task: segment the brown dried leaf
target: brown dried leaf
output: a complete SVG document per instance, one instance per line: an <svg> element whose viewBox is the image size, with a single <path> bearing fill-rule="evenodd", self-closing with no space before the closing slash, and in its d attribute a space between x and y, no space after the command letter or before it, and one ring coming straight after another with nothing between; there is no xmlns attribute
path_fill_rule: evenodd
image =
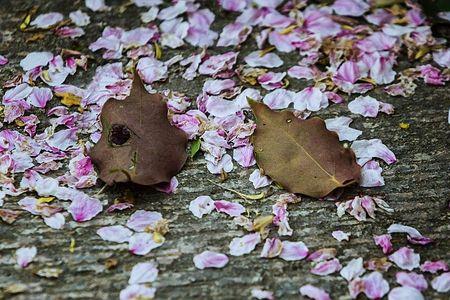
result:
<svg viewBox="0 0 450 300"><path fill-rule="evenodd" d="M125 182L130 181L144 185L152 185L163 182L169 182L171 178L179 172L187 158L186 148L187 138L184 132L170 124L167 117L167 107L160 94L149 94L145 89L139 77L136 72L130 95L123 101L111 99L106 102L100 116L103 129L101 138L90 153L92 159L99 169L100 178L109 185L115 182Z"/></svg>
<svg viewBox="0 0 450 300"><path fill-rule="evenodd" d="M306 120L301 120L295 117L292 112L288 111L275 112L265 105L249 99L250 105L257 119L257 128L252 138L252 142L254 146L256 160L260 168L268 175L289 191L295 193L299 193L318 198L325 196L337 188L344 187L359 181L360 173L360 166L356 163L355 156L352 150L344 147L340 144L337 134L327 130L324 121L318 117Z"/></svg>

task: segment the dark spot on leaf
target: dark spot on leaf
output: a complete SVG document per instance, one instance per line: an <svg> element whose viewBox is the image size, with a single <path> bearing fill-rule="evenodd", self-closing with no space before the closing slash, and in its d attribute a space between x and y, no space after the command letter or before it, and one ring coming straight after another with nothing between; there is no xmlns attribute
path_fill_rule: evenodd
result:
<svg viewBox="0 0 450 300"><path fill-rule="evenodd" d="M109 142L114 146L122 145L126 143L130 138L131 137L131 133L129 129L125 125L115 124L111 127L109 138Z"/></svg>

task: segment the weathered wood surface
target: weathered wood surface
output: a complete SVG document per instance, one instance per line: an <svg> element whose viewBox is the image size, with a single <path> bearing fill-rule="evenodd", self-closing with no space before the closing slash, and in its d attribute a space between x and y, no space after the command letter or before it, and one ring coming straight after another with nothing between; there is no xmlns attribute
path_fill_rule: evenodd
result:
<svg viewBox="0 0 450 300"><path fill-rule="evenodd" d="M187 209L189 202L199 195L211 195L213 199L230 199L242 201L206 180L215 178L207 172L203 158L198 158L189 162L178 177L180 184L177 194L169 196L138 186L119 186L106 189L102 196L105 205L127 189L131 190L137 201L134 209L121 214L102 214L91 221L84 223L68 222L63 230L54 230L46 226L40 218L25 214L13 225L0 224L0 292L13 283L25 284L25 292L15 295L2 294L5 299L114 299L126 285L132 265L146 260L157 259L161 273L156 283L158 299L241 299L249 297L251 288L258 287L274 291L278 299L299 299L298 288L307 282L327 289L335 299L348 299L345 279L338 276L318 277L309 273L309 265L306 261L288 262L277 259L268 260L259 258L260 246L250 255L230 258L230 263L222 270L196 270L192 262L192 256L206 249L227 252L230 240L244 232L232 225L230 218L220 214L213 214L198 220ZM450 263L449 162L449 129L447 115L450 104L450 87L433 87L420 85L415 95L409 99L389 97L377 89L373 93L378 99L395 105L396 113L390 116L383 115L374 119L357 117L352 126L365 132L361 138L381 138L397 155L398 163L384 168L386 184L383 188L365 189L364 193L383 196L395 211L392 215L377 213L377 220L361 223L348 216L337 219L335 204L305 198L301 203L289 206L291 227L295 230L291 240L302 240L313 250L323 247L336 247L342 263L359 256L368 259L382 256L382 252L374 245L372 235L386 232L387 227L394 222L415 226L423 233L435 239L436 243L430 246L413 246L421 254L422 260L443 259ZM113 17L117 12L98 14L90 13L92 22L87 28L87 35L75 41L58 39L48 32L40 42L26 43L27 34L17 30L23 14L33 5L40 5L39 12L59 11L66 14L82 5L81 1L10 1L0 0L0 53L5 54L12 60L6 68L0 69L0 84L17 71L20 59L29 51L46 50L56 52L63 48L79 49L89 53L87 46L99 36L105 25L117 25L128 29L140 26L136 8L131 5L121 17ZM165 244L145 257L135 256L128 253L126 244L116 244L103 241L95 232L101 226L125 223L130 214L136 209L157 210L170 220L170 231ZM160 87L174 89L194 98L201 89L203 77L189 83L179 78L180 72L172 72L168 82ZM255 193L248 179L251 170L236 168L223 185L248 193ZM36 261L25 270L16 268L14 255L16 248L35 244L39 250ZM263 201L242 202L251 212L270 213L272 204L282 191L278 191ZM95 54L95 60L87 73L79 72L68 81L84 87L90 80L95 65L105 63ZM56 267L64 270L59 279L54 280L37 277L33 272L46 267ZM345 106L334 105L316 115L324 117L349 114ZM350 242L338 242L331 237L331 231L341 229L352 234ZM217 29L236 17L218 12L213 28ZM430 287L425 294L428 299L447 299L448 295L436 294ZM118 259L118 266L110 271L104 267L105 261L110 258ZM284 55L285 67L293 65L297 60L296 55ZM189 54L192 49L164 52L164 58L171 57L174 53ZM392 286L395 281L395 267L385 274ZM307 83L291 79L291 89L299 89ZM395 247L406 244L404 237L394 236ZM69 253L70 238L76 239L75 252ZM355 195L362 191L356 188L349 188L345 195ZM408 122L411 126L408 130L399 129L399 122ZM12 201L7 201L5 208L18 208ZM255 45L248 42L242 51L247 52ZM214 1L207 1L207 6L214 8Z"/></svg>

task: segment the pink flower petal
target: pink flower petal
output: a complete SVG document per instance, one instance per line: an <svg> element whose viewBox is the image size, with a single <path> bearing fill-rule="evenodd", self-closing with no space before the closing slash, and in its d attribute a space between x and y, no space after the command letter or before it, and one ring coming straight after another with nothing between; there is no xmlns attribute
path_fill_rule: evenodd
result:
<svg viewBox="0 0 450 300"><path fill-rule="evenodd" d="M98 11L106 11L110 9L111 8L105 5L105 0L85 0L85 3L86 7L95 12Z"/></svg>
<svg viewBox="0 0 450 300"><path fill-rule="evenodd" d="M321 289L311 285L303 285L299 290L300 294L309 298L316 300L331 300L331 298L328 293Z"/></svg>
<svg viewBox="0 0 450 300"><path fill-rule="evenodd" d="M220 37L217 43L217 46L222 47L232 46L236 46L244 42L252 31L252 27L238 22L237 22L226 25L220 35Z"/></svg>
<svg viewBox="0 0 450 300"><path fill-rule="evenodd" d="M238 52L232 52L230 51L219 55L211 56L202 63L199 67L199 73L205 75L210 75L214 77L223 72L231 71L237 59Z"/></svg>
<svg viewBox="0 0 450 300"><path fill-rule="evenodd" d="M158 191L165 193L169 195L174 193L178 190L177 189L179 183L176 177L175 176L171 178L170 182L166 183L166 182L155 185L153 187Z"/></svg>
<svg viewBox="0 0 450 300"><path fill-rule="evenodd" d="M253 288L251 291L251 297L261 300L264 299L269 300L273 300L275 299L272 291L262 290L258 288Z"/></svg>
<svg viewBox="0 0 450 300"><path fill-rule="evenodd" d="M230 216L235 217L239 216L243 213L245 212L245 207L238 203L235 203L224 200L217 200L219 201L214 201L214 205L217 211L225 213L229 215Z"/></svg>
<svg viewBox="0 0 450 300"><path fill-rule="evenodd" d="M292 261L301 260L307 257L309 251L305 244L302 242L297 242L283 241L282 244L282 250L278 257L282 258L284 260L288 261Z"/></svg>
<svg viewBox="0 0 450 300"><path fill-rule="evenodd" d="M335 257L337 252L335 248L323 248L318 250L317 250L309 255L307 259L310 261L317 262L319 262L331 259Z"/></svg>
<svg viewBox="0 0 450 300"><path fill-rule="evenodd" d="M30 95L28 96L27 101L32 105L39 108L45 108L46 105L48 101L52 99L53 95L51 90L48 88L42 88L34 87Z"/></svg>
<svg viewBox="0 0 450 300"><path fill-rule="evenodd" d="M152 282L156 280L158 275L158 271L156 262L152 261L148 262L142 262L135 265L132 269L129 280L128 279L128 284L132 285L135 284L147 283Z"/></svg>
<svg viewBox="0 0 450 300"><path fill-rule="evenodd" d="M280 67L282 64L283 66L283 62L276 53L266 53L265 55L261 56L261 52L259 51L254 51L247 55L244 59L247 64L252 67L262 67L271 68Z"/></svg>
<svg viewBox="0 0 450 300"><path fill-rule="evenodd" d="M128 286L120 292L120 300L125 300L146 299L153 299L155 295L156 289L154 288L150 288L144 285L138 284L134 284Z"/></svg>
<svg viewBox="0 0 450 300"><path fill-rule="evenodd" d="M103 209L101 202L97 199L88 197L78 197L72 200L72 202L68 209L68 211L72 216L74 220L78 222L82 222L90 220L100 213Z"/></svg>
<svg viewBox="0 0 450 300"><path fill-rule="evenodd" d="M5 56L1 55L0 56L0 66L2 66L6 65L9 61Z"/></svg>
<svg viewBox="0 0 450 300"><path fill-rule="evenodd" d="M37 253L37 250L35 246L31 246L33 247L23 247L16 250L16 254L17 264L22 268L26 268L33 260Z"/></svg>
<svg viewBox="0 0 450 300"><path fill-rule="evenodd" d="M325 276L336 272L340 270L341 270L342 267L338 259L334 258L332 259L327 261L323 261L318 263L312 268L310 272L313 274L321 276Z"/></svg>
<svg viewBox="0 0 450 300"><path fill-rule="evenodd" d="M437 260L439 261L426 261L420 266L420 270L423 272L435 273L439 271L448 271L449 269L448 265L445 261L441 260Z"/></svg>
<svg viewBox="0 0 450 300"><path fill-rule="evenodd" d="M161 246L164 243L158 243L154 241L153 234L148 233L144 232L140 232L135 234L129 239L129 250L132 254L139 255L146 255L152 250Z"/></svg>
<svg viewBox="0 0 450 300"><path fill-rule="evenodd" d="M442 67L449 68L450 68L450 48L446 48L448 49L443 49L433 52L433 59L436 63Z"/></svg>
<svg viewBox="0 0 450 300"><path fill-rule="evenodd" d="M189 209L192 213L192 214L198 218L202 218L203 215L209 214L213 211L215 207L214 202L209 196L200 196L190 202Z"/></svg>
<svg viewBox="0 0 450 300"><path fill-rule="evenodd" d="M242 11L247 5L246 1L238 0L218 0L219 3L224 10L233 11L233 12Z"/></svg>
<svg viewBox="0 0 450 300"><path fill-rule="evenodd" d="M37 16L30 24L31 26L35 26L38 28L44 28L42 29L48 28L54 25L63 20L64 16L60 13L54 12L49 12L51 13L42 14Z"/></svg>
<svg viewBox="0 0 450 300"><path fill-rule="evenodd" d="M268 72L257 77L258 81L264 89L268 90L272 90L280 88L284 85L282 81L286 74L286 72L282 72L278 73L274 72Z"/></svg>
<svg viewBox="0 0 450 300"><path fill-rule="evenodd" d="M44 222L50 227L54 229L62 229L65 223L65 218L63 214L61 213L56 213L49 217L44 217Z"/></svg>
<svg viewBox="0 0 450 300"><path fill-rule="evenodd" d="M401 300L405 299L412 300L421 300L425 299L421 293L417 289L409 287L405 286L407 287L397 287L392 289L388 295L388 300Z"/></svg>
<svg viewBox="0 0 450 300"><path fill-rule="evenodd" d="M134 207L134 205L130 203L124 202L119 202L121 203L113 204L107 208L106 212L111 213L115 211L120 211L128 209Z"/></svg>
<svg viewBox="0 0 450 300"><path fill-rule="evenodd" d="M346 16L360 16L364 14L365 12L369 10L370 6L366 1L362 0L336 0L333 5L332 7L336 14Z"/></svg>
<svg viewBox="0 0 450 300"><path fill-rule="evenodd" d="M277 238L267 238L263 247L260 257L267 258L272 258L276 257L281 253L283 245L281 241Z"/></svg>
<svg viewBox="0 0 450 300"><path fill-rule="evenodd" d="M195 255L193 259L195 267L199 269L212 268L222 268L227 264L229 260L227 256L225 254L209 251L205 251L201 253L196 255Z"/></svg>
<svg viewBox="0 0 450 300"><path fill-rule="evenodd" d="M355 154L358 159L358 164L362 165L368 161L373 158L379 158L383 160L389 164L395 163L397 160L393 152L388 149L379 139L373 139L369 140L360 140L353 142L351 147Z"/></svg>
<svg viewBox="0 0 450 300"><path fill-rule="evenodd" d="M353 259L347 263L347 265L340 270L340 275L348 281L352 281L353 279L357 278L362 275L365 271L364 267L363 266L363 260L360 256L359 258Z"/></svg>
<svg viewBox="0 0 450 300"><path fill-rule="evenodd" d="M382 169L379 164L378 162L371 160L364 164L361 170L361 176L359 185L363 187L375 187L384 186L385 182L384 183L384 179L381 174L382 173Z"/></svg>
<svg viewBox="0 0 450 300"><path fill-rule="evenodd" d="M235 86L235 82L231 79L219 79L215 80L206 80L203 86L203 91L209 94L213 95L217 95L221 93L222 91L231 89Z"/></svg>
<svg viewBox="0 0 450 300"><path fill-rule="evenodd" d="M402 247L388 257L391 261L395 263L398 267L402 269L411 271L413 269L419 267L420 263L420 255L415 253L414 254L414 250L408 247Z"/></svg>
<svg viewBox="0 0 450 300"><path fill-rule="evenodd" d="M127 228L121 225L116 225L112 226L106 226L101 228L97 230L97 233L103 240L112 242L121 243L128 242L130 238L133 234L133 232Z"/></svg>
<svg viewBox="0 0 450 300"><path fill-rule="evenodd" d="M351 118L347 117L336 117L334 118L325 120L326 128L331 131L333 131L337 133L340 141L348 140L349 141L353 141L357 139L362 133L362 131L349 127L349 124L353 121Z"/></svg>
<svg viewBox="0 0 450 300"><path fill-rule="evenodd" d="M389 234L390 233L406 233L408 238L408 241L413 244L418 244L425 245L430 243L434 241L430 238L424 236L416 229L410 226L403 225L399 224L392 224L388 229Z"/></svg>
<svg viewBox="0 0 450 300"><path fill-rule="evenodd" d="M247 168L256 164L256 161L253 152L253 146L249 144L245 146L236 148L233 149L233 156L234 160L238 162L238 164L245 168Z"/></svg>
<svg viewBox="0 0 450 300"><path fill-rule="evenodd" d="M450 291L450 272L448 272L441 274L441 275L434 278L431 283L433 289L440 293L446 293Z"/></svg>
<svg viewBox="0 0 450 300"><path fill-rule="evenodd" d="M90 19L89 15L85 13L80 10L78 10L70 13L69 16L72 22L77 26L85 26L89 24L90 23Z"/></svg>
<svg viewBox="0 0 450 300"><path fill-rule="evenodd" d="M383 234L385 235L374 236L374 240L376 245L382 248L382 250L384 254L388 254L392 252L393 251L393 247L391 241L391 235L389 234Z"/></svg>
<svg viewBox="0 0 450 300"><path fill-rule="evenodd" d="M234 167L233 165L231 156L227 154L226 154L222 156L222 158L216 163L214 163L210 161L207 161L207 168L210 173L215 174L220 174L223 172L227 173L232 171Z"/></svg>
<svg viewBox="0 0 450 300"><path fill-rule="evenodd" d="M24 71L28 71L40 66L45 66L52 60L53 56L53 54L49 52L32 52L26 55L26 57L20 61L20 65Z"/></svg>
<svg viewBox="0 0 450 300"><path fill-rule="evenodd" d="M349 236L351 235L343 231L339 230L336 231L333 231L332 234L333 238L334 238L340 242L344 240L349 241Z"/></svg>
<svg viewBox="0 0 450 300"><path fill-rule="evenodd" d="M428 284L425 278L422 274L418 274L413 272L406 273L408 272L397 272L396 275L396 279L397 283L403 286L411 287L416 289L420 291L424 291L428 288Z"/></svg>
<svg viewBox="0 0 450 300"><path fill-rule="evenodd" d="M51 147L64 151L71 147L72 147L76 144L78 140L77 137L77 133L78 129L76 128L72 128L68 129L64 129L59 131L55 133L47 139L47 144Z"/></svg>
<svg viewBox="0 0 450 300"><path fill-rule="evenodd" d="M308 87L297 93L293 98L294 108L298 110L304 110L306 109L310 111L317 111L328 106L328 98L319 88L315 87Z"/></svg>
<svg viewBox="0 0 450 300"><path fill-rule="evenodd" d="M269 177L265 176L262 176L260 170L258 169L252 172L249 179L252 183L255 189L256 189L270 185L272 182L272 181Z"/></svg>
<svg viewBox="0 0 450 300"><path fill-rule="evenodd" d="M229 247L230 251L230 255L237 256L241 256L245 254L247 254L251 252L255 249L256 245L261 242L261 238L259 233L251 233L253 234L248 234L243 236L239 238L235 238L230 242Z"/></svg>
<svg viewBox="0 0 450 300"><path fill-rule="evenodd" d="M149 228L154 228L157 222L163 219L161 213L153 211L139 210L138 210L132 214L128 220L126 224L127 227L135 231L140 232L144 231Z"/></svg>
<svg viewBox="0 0 450 300"><path fill-rule="evenodd" d="M137 68L139 75L146 84L152 84L153 82L166 79L168 74L168 67L162 62L152 57L144 57L139 60L136 68Z"/></svg>
<svg viewBox="0 0 450 300"><path fill-rule="evenodd" d="M265 95L263 99L263 103L270 107L272 109L284 109L288 107L292 102L295 95L295 93L294 92L283 89L277 89Z"/></svg>
<svg viewBox="0 0 450 300"><path fill-rule="evenodd" d="M359 114L366 117L376 117L378 114L380 104L379 101L372 97L368 96L359 96L354 100L349 103L348 106L349 109L352 113Z"/></svg>
<svg viewBox="0 0 450 300"><path fill-rule="evenodd" d="M382 274L378 272L373 272L363 277L364 283L364 292L369 299L380 299L389 292L389 286L388 282L384 279L383 278Z"/></svg>

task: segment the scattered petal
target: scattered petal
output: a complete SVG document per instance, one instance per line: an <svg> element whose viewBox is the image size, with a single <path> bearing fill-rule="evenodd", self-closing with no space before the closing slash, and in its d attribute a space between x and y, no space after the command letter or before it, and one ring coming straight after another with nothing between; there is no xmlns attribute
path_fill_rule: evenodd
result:
<svg viewBox="0 0 450 300"><path fill-rule="evenodd" d="M144 231L149 228L154 228L157 222L163 219L161 214L159 212L140 210L138 210L132 214L128 220L126 224L127 227L135 231L140 232Z"/></svg>
<svg viewBox="0 0 450 300"><path fill-rule="evenodd" d="M316 300L331 300L331 299L328 293L327 293L323 290L314 286L308 284L303 286L299 289L300 294L309 298Z"/></svg>
<svg viewBox="0 0 450 300"><path fill-rule="evenodd" d="M412 300L423 300L424 298L422 294L417 289L406 286L402 286L404 287L397 287L392 289L388 295L388 300L401 300L405 299Z"/></svg>
<svg viewBox="0 0 450 300"><path fill-rule="evenodd" d="M307 257L308 255L308 251L309 251L305 244L302 242L297 242L283 241L282 244L282 250L280 254L279 255L280 258L287 261L292 261L301 260Z"/></svg>
<svg viewBox="0 0 450 300"><path fill-rule="evenodd" d="M390 260L395 263L398 267L402 269L411 271L413 269L419 267L420 263L420 255L415 253L414 254L414 250L408 247L403 247L398 250L389 256L389 260Z"/></svg>
<svg viewBox="0 0 450 300"><path fill-rule="evenodd" d="M157 264L153 261L149 262L142 262L135 265L132 269L128 283L131 285L136 284L147 283L155 281L158 275L158 273Z"/></svg>
<svg viewBox="0 0 450 300"><path fill-rule="evenodd" d="M245 254L247 254L251 252L255 249L256 245L261 242L261 238L259 233L251 233L253 234L248 234L243 236L239 238L235 238L230 242L229 247L230 251L230 255L237 256L241 256Z"/></svg>
<svg viewBox="0 0 450 300"><path fill-rule="evenodd" d="M340 230L336 231L333 231L332 234L333 237L340 242L344 240L349 241L349 236L351 235L347 233Z"/></svg>
<svg viewBox="0 0 450 300"><path fill-rule="evenodd" d="M212 268L222 268L227 264L229 260L227 256L225 254L209 251L205 251L197 255L195 255L193 259L195 267L199 269Z"/></svg>
<svg viewBox="0 0 450 300"><path fill-rule="evenodd" d="M214 205L217 211L225 213L229 215L230 216L235 217L239 216L243 213L245 212L245 208L240 204L239 203L235 203L224 200L217 200L219 201L214 201Z"/></svg>
<svg viewBox="0 0 450 300"><path fill-rule="evenodd" d="M31 247L23 247L16 250L17 264L22 268L26 268L33 260L37 253L37 248L33 246Z"/></svg>
<svg viewBox="0 0 450 300"><path fill-rule="evenodd" d="M192 213L192 214L198 218L202 218L203 214L204 215L210 214L213 211L215 207L214 202L209 196L200 196L190 202L189 209Z"/></svg>
<svg viewBox="0 0 450 300"><path fill-rule="evenodd" d="M115 225L113 226L109 226L103 227L97 230L97 233L103 240L112 242L121 243L128 242L133 233L132 231L125 227L121 225Z"/></svg>

